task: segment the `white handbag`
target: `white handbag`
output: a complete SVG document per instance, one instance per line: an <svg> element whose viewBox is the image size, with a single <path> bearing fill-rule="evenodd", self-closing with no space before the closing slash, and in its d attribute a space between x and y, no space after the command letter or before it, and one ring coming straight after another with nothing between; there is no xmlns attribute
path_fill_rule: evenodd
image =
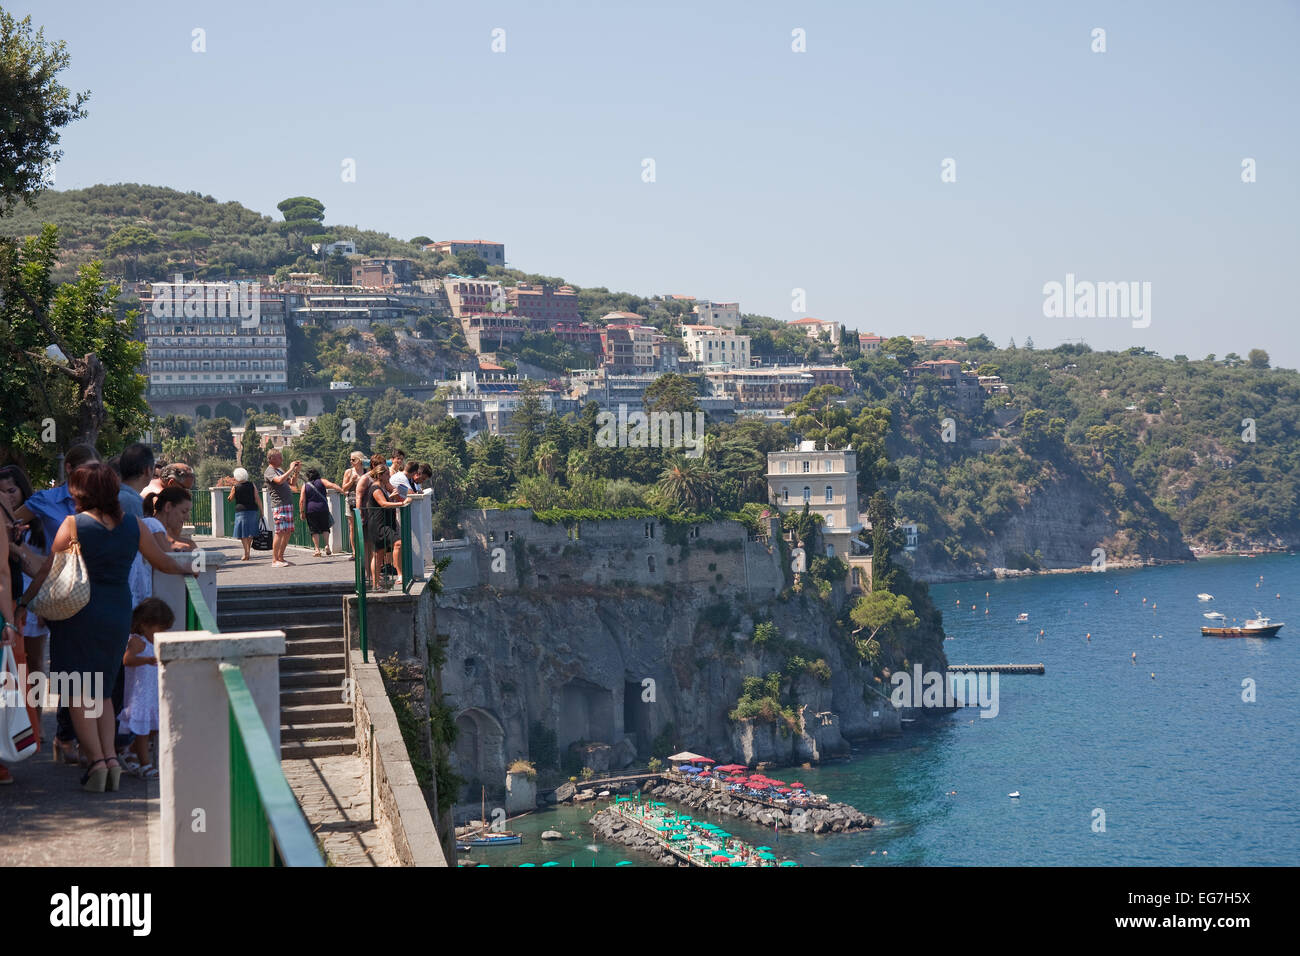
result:
<svg viewBox="0 0 1300 956"><path fill-rule="evenodd" d="M90 600L91 588L85 563L81 554L74 517L72 532L72 539L69 551L55 552L49 574L30 605L31 610L46 620L65 620L77 614Z"/></svg>
<svg viewBox="0 0 1300 956"><path fill-rule="evenodd" d="M26 704L25 693L26 689L19 673L11 646L5 645L0 660L0 761L11 763L22 761L36 752L38 745L37 736L32 727Z"/></svg>

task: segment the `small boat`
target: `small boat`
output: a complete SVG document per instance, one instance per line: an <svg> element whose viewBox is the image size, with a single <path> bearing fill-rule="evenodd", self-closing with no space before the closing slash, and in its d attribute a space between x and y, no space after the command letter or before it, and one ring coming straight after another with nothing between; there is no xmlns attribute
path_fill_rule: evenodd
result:
<svg viewBox="0 0 1300 956"><path fill-rule="evenodd" d="M1008 795L1010 798L1017 799L1021 796L1020 792L1018 790L1010 793Z"/></svg>
<svg viewBox="0 0 1300 956"><path fill-rule="evenodd" d="M1274 624L1268 618L1261 615L1256 618L1247 620L1243 625L1230 627L1201 627L1203 636L1212 636L1226 638L1240 637L1247 638L1271 638L1276 636L1284 624L1280 623Z"/></svg>
<svg viewBox="0 0 1300 956"><path fill-rule="evenodd" d="M1213 595L1206 593L1202 592L1197 594L1198 600L1204 602L1206 602L1214 600Z"/></svg>
<svg viewBox="0 0 1300 956"><path fill-rule="evenodd" d="M1018 623L1027 623L1029 620L1029 616L1027 612L1022 612L1017 616L1016 621Z"/></svg>
<svg viewBox="0 0 1300 956"><path fill-rule="evenodd" d="M1208 619L1221 621L1226 619L1225 615L1220 612L1208 612L1203 614L1203 617Z"/></svg>
<svg viewBox="0 0 1300 956"><path fill-rule="evenodd" d="M522 844L522 836L509 831L480 833L470 838L461 841L466 847L480 847Z"/></svg>

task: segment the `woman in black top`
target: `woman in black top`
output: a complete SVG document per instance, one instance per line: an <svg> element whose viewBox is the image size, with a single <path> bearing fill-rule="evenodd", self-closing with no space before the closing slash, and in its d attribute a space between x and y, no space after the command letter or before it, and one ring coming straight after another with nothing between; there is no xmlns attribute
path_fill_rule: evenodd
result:
<svg viewBox="0 0 1300 956"><path fill-rule="evenodd" d="M241 541L244 553L240 560L250 560L252 539L259 532L260 504L256 489L246 469L241 467L235 469L233 473L237 483L229 491L228 500L235 502L235 515L233 535Z"/></svg>

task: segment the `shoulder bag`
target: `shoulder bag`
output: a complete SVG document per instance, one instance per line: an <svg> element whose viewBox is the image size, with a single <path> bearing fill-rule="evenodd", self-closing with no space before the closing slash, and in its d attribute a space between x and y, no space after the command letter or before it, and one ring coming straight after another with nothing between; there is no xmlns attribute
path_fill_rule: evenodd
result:
<svg viewBox="0 0 1300 956"><path fill-rule="evenodd" d="M72 528L72 539L69 550L54 553L50 571L36 596L30 603L31 611L48 620L65 620L75 615L87 605L90 599L91 588L85 563L81 554L74 516Z"/></svg>

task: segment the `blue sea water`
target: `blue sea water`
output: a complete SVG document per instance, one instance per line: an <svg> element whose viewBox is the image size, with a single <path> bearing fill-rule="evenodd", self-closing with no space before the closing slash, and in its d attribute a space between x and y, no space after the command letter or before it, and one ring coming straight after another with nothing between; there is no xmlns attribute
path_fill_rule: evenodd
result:
<svg viewBox="0 0 1300 956"><path fill-rule="evenodd" d="M943 614L951 663L1045 663L1045 676L1001 676L996 718L980 718L977 708L910 725L903 736L864 745L851 759L810 770L783 770L772 775L801 782L884 820L875 830L845 836L780 833L726 819L730 832L808 865L1295 865L1300 856L1300 556L1207 559L1194 564L935 586L932 593ZM570 807L530 818L524 832L554 827L575 833L562 843L488 851L493 864L552 858L579 865L643 859L603 843L593 853L586 807ZM1257 610L1286 625L1278 639L1214 639L1199 634L1209 609L1243 621ZM1242 700L1247 679L1254 683L1254 702ZM1198 602L1197 592L1213 593L1213 603ZM1028 624L1014 623L1020 612L1029 613Z"/></svg>

